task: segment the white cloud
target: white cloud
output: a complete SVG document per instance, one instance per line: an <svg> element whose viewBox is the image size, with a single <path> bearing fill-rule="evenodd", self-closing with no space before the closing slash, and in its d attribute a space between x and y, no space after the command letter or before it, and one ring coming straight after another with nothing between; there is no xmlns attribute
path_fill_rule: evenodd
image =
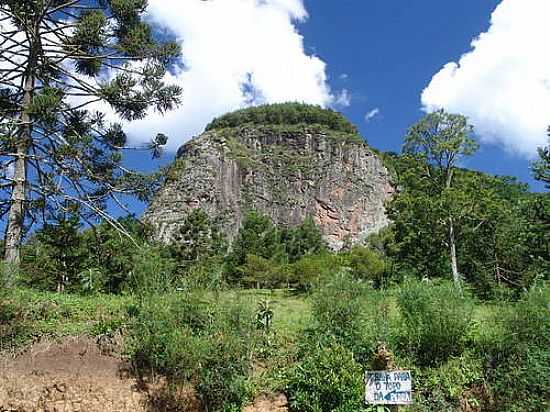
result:
<svg viewBox="0 0 550 412"><path fill-rule="evenodd" d="M170 2L163 0L149 0L148 14L151 20L172 30L181 41L184 68L169 76L169 81L180 85L183 89L183 102L179 109L162 116L153 113L145 119L131 123L126 127L130 140L135 143L149 140L155 133L162 132L171 137L167 148L173 150L194 135L201 132L205 125L215 117L227 112L252 104L292 101L304 102L326 106L339 103L345 103L350 94L344 90L337 96L333 95L328 85L324 62L316 56L307 55L304 49L303 39L297 30L296 23L303 21L308 17L302 0L218 0L212 1L182 0Z"/></svg>
<svg viewBox="0 0 550 412"><path fill-rule="evenodd" d="M346 89L342 89L337 95L334 100L334 105L342 107L349 107L351 104L351 96L350 92Z"/></svg>
<svg viewBox="0 0 550 412"><path fill-rule="evenodd" d="M422 94L423 107L429 111L442 107L448 111L461 113L468 116L482 142L499 144L511 151L530 158L535 155L537 146L546 143L546 129L550 121L550 54L549 50L550 28L550 0L503 0L493 13L489 30L473 40L471 51L461 57L458 63L448 63L433 78Z"/></svg>
<svg viewBox="0 0 550 412"><path fill-rule="evenodd" d="M375 108L366 113L365 118L365 122L369 122L374 118L380 114L380 110L379 108Z"/></svg>

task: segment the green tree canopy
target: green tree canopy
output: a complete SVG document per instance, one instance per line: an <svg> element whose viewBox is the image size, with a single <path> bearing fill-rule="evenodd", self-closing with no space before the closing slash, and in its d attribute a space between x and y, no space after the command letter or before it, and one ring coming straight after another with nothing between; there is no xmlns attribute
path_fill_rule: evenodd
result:
<svg viewBox="0 0 550 412"><path fill-rule="evenodd" d="M405 138L403 152L420 160L422 170L419 175L424 180L422 184L423 188L419 194L425 199L424 210L416 210L423 215L423 220L432 222L445 229L446 234L438 233L444 246L446 244L449 254L453 279L458 284L460 278L456 250L456 231L462 217L462 212L470 200L453 187L453 177L456 166L462 157L473 154L477 149L478 145L472 137L473 129L464 116L457 114L451 114L440 110L427 115L417 123L410 128Z"/></svg>
<svg viewBox="0 0 550 412"><path fill-rule="evenodd" d="M539 156L539 160L533 163L533 170L535 178L536 179L544 183L546 188L550 190L550 142L547 146L543 147L539 147L538 152ZM550 127L549 132L550 134Z"/></svg>
<svg viewBox="0 0 550 412"><path fill-rule="evenodd" d="M225 240L216 222L212 222L208 215L202 209L197 208L187 215L175 236L175 242L172 248L174 256L178 261L184 264L189 265L214 256L225 254L226 248Z"/></svg>
<svg viewBox="0 0 550 412"><path fill-rule="evenodd" d="M323 108L318 106L300 103L277 103L247 108L235 111L224 115L214 120L206 127L206 131L217 129L237 127L249 124L258 125L297 125L301 124L310 125L316 124L325 126L330 130L353 134L358 134L357 128L351 123L341 114L332 110Z"/></svg>

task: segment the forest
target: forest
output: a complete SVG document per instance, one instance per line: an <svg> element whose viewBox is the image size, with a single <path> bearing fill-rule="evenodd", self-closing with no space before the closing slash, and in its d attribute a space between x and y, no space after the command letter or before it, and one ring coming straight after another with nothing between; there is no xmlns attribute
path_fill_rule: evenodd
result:
<svg viewBox="0 0 550 412"><path fill-rule="evenodd" d="M122 155L129 150L123 124L111 123L92 104L104 100L127 122L145 117L150 109L164 114L178 105L183 90L164 81L171 62L181 51L176 43L160 41L142 15L146 0L74 1L0 1L1 20L12 24L12 30L2 29L2 50L10 64L0 69L0 215L6 233L0 245L4 258L0 265L0 356L15 356L37 342L84 336L114 345L135 378L145 382L161 376L167 384L150 396L149 410L192 411L240 411L262 395L284 394L291 412L328 412L381 411L364 403L364 374L366 370L403 369L412 371L414 402L399 411L545 411L550 397L550 195L550 145L541 148L530 172L546 188L537 193L513 177L495 176L463 167L463 161L479 149L474 128L465 116L440 110L428 113L404 131L401 153L376 151L391 174L396 193L385 206L391 224L359 244L346 244L341 251L330 250L312 216L293 228L279 226L257 209L248 210L235 239L230 240L200 207L186 217L171 244L152 241L152 228L122 206L129 196L148 202L170 173L170 167L145 174L128 168ZM355 136L357 128L336 111L299 103L281 103L236 111L213 120L205 131L250 125L313 126ZM159 133L142 149L158 157L168 137ZM106 68L116 74L106 82L101 75ZM192 399L182 395L182 387L191 390Z"/></svg>

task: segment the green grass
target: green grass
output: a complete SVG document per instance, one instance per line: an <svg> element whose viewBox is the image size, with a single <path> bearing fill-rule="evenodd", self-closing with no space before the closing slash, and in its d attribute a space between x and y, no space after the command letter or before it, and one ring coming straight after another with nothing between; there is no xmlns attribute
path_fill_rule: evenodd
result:
<svg viewBox="0 0 550 412"><path fill-rule="evenodd" d="M94 334L98 329L99 324L114 321L124 322L127 316L128 307L136 302L136 297L129 295L120 296L100 294L84 296L80 295L43 292L27 289L15 289L4 294L1 301L16 305L19 320L23 322L30 336L39 336L60 337L73 335ZM269 300L274 311L273 324L274 331L280 336L294 342L310 322L311 304L308 296L297 294L283 289L277 290L250 289L224 291L217 297L221 299L239 299L257 306L260 301ZM474 319L474 331L482 337L486 330L485 325L497 318L498 313L502 310L502 306L497 304L480 304L475 306ZM388 308L388 320L394 320L399 316L395 295L391 291L382 298ZM372 302L365 300L364 305L366 312L372 306ZM171 296L166 296L166 299L177 298L177 292ZM209 299L217 299L213 292L209 294Z"/></svg>
<svg viewBox="0 0 550 412"><path fill-rule="evenodd" d="M258 303L263 300L270 300L274 311L273 324L273 328L280 336L294 340L308 324L311 313L311 306L307 297L295 294L286 290L247 290L236 292L243 298L248 299L256 305Z"/></svg>
<svg viewBox="0 0 550 412"><path fill-rule="evenodd" d="M18 334L10 337L11 342L4 342L4 347L19 346L35 339L44 337L57 338L87 334L92 335L100 333L106 329L104 325L115 324L121 324L127 316L127 308L134 300L132 296L96 295L86 296L36 291L27 289L17 289L4 292L0 298L0 306L5 311L10 311L12 318L11 325L19 324Z"/></svg>

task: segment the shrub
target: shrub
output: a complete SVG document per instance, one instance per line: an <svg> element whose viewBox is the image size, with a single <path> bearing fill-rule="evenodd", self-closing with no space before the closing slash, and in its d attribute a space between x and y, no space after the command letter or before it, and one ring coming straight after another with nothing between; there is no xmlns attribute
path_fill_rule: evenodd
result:
<svg viewBox="0 0 550 412"><path fill-rule="evenodd" d="M483 359L475 354L466 352L459 357L452 357L437 367L422 369L415 369L413 373L415 378L415 391L416 397L413 411L434 412L460 410L461 401L473 405L483 405L488 402L489 395L484 384L483 367Z"/></svg>
<svg viewBox="0 0 550 412"><path fill-rule="evenodd" d="M401 339L402 349L416 357L420 365L433 365L445 360L451 356L461 354L464 348L467 334L472 318L472 302L467 292L463 294L449 281L433 282L413 280L408 280L402 286L398 296L398 303L402 319L402 332Z"/></svg>
<svg viewBox="0 0 550 412"><path fill-rule="evenodd" d="M279 263L278 262L253 255L247 255L245 264L239 269L242 273L243 279L245 283L252 286L256 285L269 288L273 288L287 284L289 276L287 265Z"/></svg>
<svg viewBox="0 0 550 412"><path fill-rule="evenodd" d="M363 377L360 365L356 362L352 353L343 346L333 341L330 345L310 347L300 362L289 370L286 391L289 396L290 407L292 411L307 412L355 412L362 409L363 383Z"/></svg>
<svg viewBox="0 0 550 412"><path fill-rule="evenodd" d="M133 257L131 277L131 289L141 295L160 293L171 291L173 289L175 278L175 262L167 257L162 255L161 250L149 247L137 251Z"/></svg>
<svg viewBox="0 0 550 412"><path fill-rule="evenodd" d="M489 351L490 365L488 376L494 390L497 410L518 411L537 411L546 410L547 401L550 397L550 322L550 289L545 285L533 287L516 305L509 304L509 308L499 315L502 319L504 332L497 337Z"/></svg>
<svg viewBox="0 0 550 412"><path fill-rule="evenodd" d="M0 290L0 351L8 349L12 350L20 346L31 338L31 334L26 324L24 317L23 308L21 304L8 298L4 290Z"/></svg>
<svg viewBox="0 0 550 412"><path fill-rule="evenodd" d="M211 411L221 411L231 407L242 407L246 394L246 384L251 366L251 354L255 339L255 329L252 308L228 300L216 303L209 301L206 295L195 292L178 295L150 295L144 299L140 308L133 311L135 315L130 329L127 350L138 373L142 374L154 371L167 377L171 384L190 384L194 386L201 401Z"/></svg>
<svg viewBox="0 0 550 412"><path fill-rule="evenodd" d="M307 291L313 288L315 285L319 285L326 281L333 273L337 273L341 268L341 263L338 256L327 252L328 253L324 253L304 256L290 266L290 276L288 280L289 284L301 291Z"/></svg>
<svg viewBox="0 0 550 412"><path fill-rule="evenodd" d="M292 228L284 230L282 234L282 241L284 244L286 252L289 262L295 262L304 256L308 255L319 254L327 251L327 245L323 238L321 230L315 223L311 217L307 217L302 224Z"/></svg>
<svg viewBox="0 0 550 412"><path fill-rule="evenodd" d="M335 340L350 350L362 361L368 358L373 348L367 342L367 336L370 332L365 313L365 299L367 292L366 285L356 281L346 272L339 272L312 295L312 315L314 323L311 332L313 341Z"/></svg>
<svg viewBox="0 0 550 412"><path fill-rule="evenodd" d="M384 276L386 269L384 258L380 253L370 248L362 246L355 246L350 251L343 253L343 260L345 265L350 268L350 272L354 278L372 282L377 287L381 286L384 282Z"/></svg>

